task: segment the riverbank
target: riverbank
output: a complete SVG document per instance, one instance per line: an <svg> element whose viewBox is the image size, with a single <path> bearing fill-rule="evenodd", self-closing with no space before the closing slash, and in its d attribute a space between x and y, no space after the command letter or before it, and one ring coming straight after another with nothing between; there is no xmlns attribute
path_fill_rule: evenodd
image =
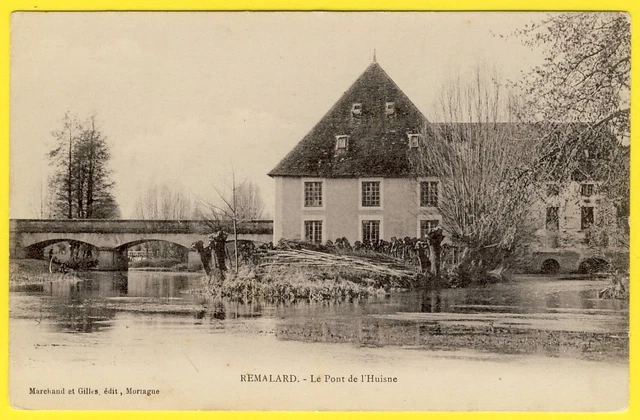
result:
<svg viewBox="0 0 640 420"><path fill-rule="evenodd" d="M64 274L57 272L49 273L49 263L43 260L29 259L11 259L9 263L10 268L9 279L10 286L30 284L38 284L46 282L74 279L81 280L71 273Z"/></svg>

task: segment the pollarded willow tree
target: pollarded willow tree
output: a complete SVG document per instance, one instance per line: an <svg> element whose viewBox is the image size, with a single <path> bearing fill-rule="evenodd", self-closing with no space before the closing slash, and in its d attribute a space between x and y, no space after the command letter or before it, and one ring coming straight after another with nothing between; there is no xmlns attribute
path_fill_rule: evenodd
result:
<svg viewBox="0 0 640 420"><path fill-rule="evenodd" d="M532 23L514 33L525 45L543 50L544 62L533 69L514 85L520 92L521 102L518 117L521 121L536 122L538 135L533 152L537 158L530 167L530 175L542 180L551 175L553 181L592 181L597 183L600 196L614 207L612 212L604 207L593 229L600 231L595 235L606 240L591 242L603 246L611 245L611 238L620 246L628 246L629 186L630 177L629 152L630 60L631 51L630 20L628 14L616 12L582 12L576 13L551 14L544 20Z"/></svg>
<svg viewBox="0 0 640 420"><path fill-rule="evenodd" d="M531 179L521 176L531 159L528 144L522 140L530 127L506 122L510 119L509 108L511 100L495 71L477 68L472 80L452 79L444 85L437 103L435 119L439 122L425 124L419 151L414 160L416 171L420 177L436 177L440 180L438 207L444 227L454 243L464 248L459 268L467 274L471 271L481 276L487 271L512 264L524 251L533 231L530 221L530 207L533 199Z"/></svg>

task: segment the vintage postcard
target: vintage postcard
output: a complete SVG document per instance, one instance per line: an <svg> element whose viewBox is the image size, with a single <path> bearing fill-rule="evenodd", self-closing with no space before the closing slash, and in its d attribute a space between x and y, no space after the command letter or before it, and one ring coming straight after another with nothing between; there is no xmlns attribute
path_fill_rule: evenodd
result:
<svg viewBox="0 0 640 420"><path fill-rule="evenodd" d="M631 16L625 12L56 12L21 11L10 15L9 401L13 410L94 410L562 412L623 412L629 405L629 365Z"/></svg>

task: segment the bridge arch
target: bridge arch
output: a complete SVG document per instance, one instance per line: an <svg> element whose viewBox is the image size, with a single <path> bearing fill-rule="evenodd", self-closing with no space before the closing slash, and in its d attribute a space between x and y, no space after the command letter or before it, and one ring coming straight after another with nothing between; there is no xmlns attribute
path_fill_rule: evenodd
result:
<svg viewBox="0 0 640 420"><path fill-rule="evenodd" d="M142 244L153 242L159 242L176 245L184 249L190 250L190 246L188 246L183 243L178 242L166 239L148 238L143 238L141 239L137 239L126 242L116 246L113 248L119 251L123 251L127 250L132 247Z"/></svg>
<svg viewBox="0 0 640 420"><path fill-rule="evenodd" d="M587 258L581 261L578 266L578 272L584 274L590 274L603 271L609 269L611 265L609 261L602 257L597 257L593 257Z"/></svg>
<svg viewBox="0 0 640 420"><path fill-rule="evenodd" d="M545 259L542 263L540 270L542 274L557 274L561 269L560 263L555 259L551 258Z"/></svg>
<svg viewBox="0 0 640 420"><path fill-rule="evenodd" d="M44 251L46 247L57 244L67 242L65 243L73 244L73 243L86 245L91 248L88 248L96 251L100 248L92 243L84 241L62 237L55 239L49 238L38 242L32 243L24 247L25 255L28 258L42 259L45 258Z"/></svg>

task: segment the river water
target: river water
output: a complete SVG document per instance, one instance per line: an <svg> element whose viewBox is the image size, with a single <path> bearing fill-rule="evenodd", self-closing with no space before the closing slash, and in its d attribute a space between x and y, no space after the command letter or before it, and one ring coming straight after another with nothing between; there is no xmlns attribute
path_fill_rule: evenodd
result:
<svg viewBox="0 0 640 420"><path fill-rule="evenodd" d="M482 287L436 291L398 292L364 301L278 304L261 301L239 302L204 297L194 293L202 284L201 274L130 271L126 273L83 273L84 281L67 280L15 287L10 294L10 393L14 407L58 409L155 409L382 410L412 411L471 410L606 411L624 409L628 398L628 309L625 301L597 299L597 291L607 284L601 280L522 277L511 282ZM37 390L55 390L61 394L39 394ZM134 390L158 390L140 394Z"/></svg>

